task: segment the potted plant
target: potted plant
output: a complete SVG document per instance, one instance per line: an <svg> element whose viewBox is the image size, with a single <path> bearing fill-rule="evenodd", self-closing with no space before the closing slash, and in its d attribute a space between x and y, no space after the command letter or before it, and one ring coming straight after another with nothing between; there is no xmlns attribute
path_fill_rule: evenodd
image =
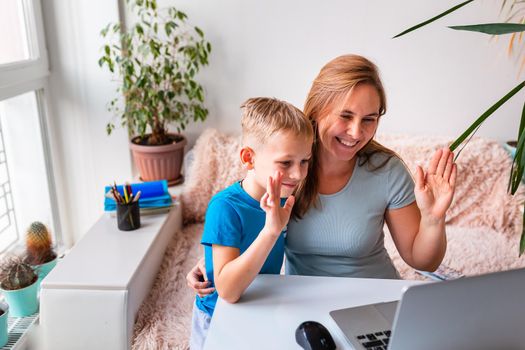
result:
<svg viewBox="0 0 525 350"><path fill-rule="evenodd" d="M57 255L53 248L51 235L47 227L42 222L34 221L29 227L26 232L26 251L25 262L30 265L37 272L38 278L38 285L39 287L42 280L57 264Z"/></svg>
<svg viewBox="0 0 525 350"><path fill-rule="evenodd" d="M8 341L8 322L9 308L8 304L4 302L0 302L0 347L2 347L6 345Z"/></svg>
<svg viewBox="0 0 525 350"><path fill-rule="evenodd" d="M509 46L509 52L512 52L512 47L516 44L522 43L521 37L525 29L525 10L522 1L514 0L509 2L512 15L503 23L487 23L467 25L451 26L449 28L456 30L475 32L497 36L507 34L512 34ZM509 192L514 195L522 181L525 174L525 106L524 106L517 131L517 140L514 146L514 150L508 147L513 157L513 161L511 166L509 184ZM525 87L525 80L523 80L499 100L491 106L468 127L449 147L451 151L458 149L456 156L457 157L485 120L490 117L493 113L523 88ZM473 2L473 0L468 0L462 2L451 8L429 19L409 28L393 37L396 38L407 34L440 19L461 8ZM519 257L525 252L525 214L523 217L523 223L519 246ZM507 1L503 0L501 10L505 8ZM522 69L525 61L525 58L522 62ZM509 21L514 21L517 23L509 23Z"/></svg>
<svg viewBox="0 0 525 350"><path fill-rule="evenodd" d="M10 315L17 317L29 316L36 312L38 308L37 291L37 275L29 264L25 263L21 257L14 256L4 258L0 266L0 289L4 295L6 300L10 307Z"/></svg>
<svg viewBox="0 0 525 350"><path fill-rule="evenodd" d="M181 171L184 147L187 141L181 133L190 122L205 121L209 111L204 107L204 91L202 86L194 80L201 67L207 65L212 46L205 40L203 31L197 27L192 27L186 24L187 15L173 7L162 10L157 8L156 0L127 0L136 19L136 23L126 31L120 23L107 25L100 34L105 38L112 34L120 39L118 43L109 43L104 46L104 53L98 63L117 76L120 83L118 88L119 96L110 101L108 109L116 114L122 126L127 126L131 139L130 146L135 161L143 181L167 179L170 185L182 181ZM107 126L107 134L111 133L116 125L111 121ZM177 133L169 133L169 126L176 127Z"/></svg>

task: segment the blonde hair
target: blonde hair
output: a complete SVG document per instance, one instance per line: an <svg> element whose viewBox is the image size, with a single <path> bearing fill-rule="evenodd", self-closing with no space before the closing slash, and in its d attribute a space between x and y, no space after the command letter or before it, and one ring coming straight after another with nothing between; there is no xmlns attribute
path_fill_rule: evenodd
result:
<svg viewBox="0 0 525 350"><path fill-rule="evenodd" d="M309 164L309 171L304 185L299 192L294 207L294 214L295 218L301 218L309 208L317 204L319 183L318 166L319 152L322 145L317 125L320 118L325 117L326 112L331 105L347 94L358 84L369 84L376 89L380 100L379 112L380 116L386 113L386 95L376 65L364 57L357 55L343 55L332 60L325 65L313 82L305 103L304 113L313 125L315 136L312 152L312 159ZM393 157L394 152L372 140L357 153L359 167L370 162L371 156L379 151ZM373 166L371 170L377 170L386 164L391 157L387 157L381 164Z"/></svg>
<svg viewBox="0 0 525 350"><path fill-rule="evenodd" d="M274 98L259 97L246 100L241 106L243 112L241 120L243 143L249 138L253 138L261 144L264 144L271 135L280 131L290 131L297 135L312 139L313 137L313 129L311 124L302 112L291 104Z"/></svg>

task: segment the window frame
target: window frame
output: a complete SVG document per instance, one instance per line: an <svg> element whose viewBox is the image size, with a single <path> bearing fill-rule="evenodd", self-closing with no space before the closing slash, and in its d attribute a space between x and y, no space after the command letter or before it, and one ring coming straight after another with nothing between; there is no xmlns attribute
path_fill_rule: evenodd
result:
<svg viewBox="0 0 525 350"><path fill-rule="evenodd" d="M31 58L15 62L0 65L0 101L5 100L29 92L34 92L37 105L42 143L42 147L48 186L53 222L53 230L55 242L58 247L63 247L63 240L57 195L57 189L54 176L51 147L49 140L49 99L45 96L49 90L49 84L48 80L50 73L43 21L41 0L22 0L23 11L29 49Z"/></svg>
<svg viewBox="0 0 525 350"><path fill-rule="evenodd" d="M22 0L21 2L24 8L26 27L26 33L28 34L29 50L32 56L37 56L27 60L19 61L0 65L0 101L31 90L37 90L45 87L46 78L49 76L49 68L47 50L45 43L45 39L41 4L41 0Z"/></svg>

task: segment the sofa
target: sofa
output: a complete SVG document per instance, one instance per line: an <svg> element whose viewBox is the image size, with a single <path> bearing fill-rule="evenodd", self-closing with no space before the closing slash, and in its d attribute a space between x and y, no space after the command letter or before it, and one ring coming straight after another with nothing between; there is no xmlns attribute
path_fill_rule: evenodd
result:
<svg viewBox="0 0 525 350"><path fill-rule="evenodd" d="M151 291L139 310L134 327L132 349L187 349L194 295L186 285L185 276L203 253L199 243L206 209L210 197L233 182L244 176L238 157L241 138L237 135L226 135L219 131L208 129L202 133L191 152L193 160L187 167L186 180L181 196L184 225L183 229L176 233L166 249L162 264ZM448 247L443 264L465 275L473 275L525 266L525 259L518 257L518 246L522 225L524 190L520 189L513 197L506 192L511 162L509 155L497 141L478 138L473 138L457 160L458 170L456 194L446 218ZM417 165L425 165L435 150L451 143L451 138L405 135L378 135L377 140L398 153L413 173ZM402 261L385 227L385 245L403 279L426 279Z"/></svg>

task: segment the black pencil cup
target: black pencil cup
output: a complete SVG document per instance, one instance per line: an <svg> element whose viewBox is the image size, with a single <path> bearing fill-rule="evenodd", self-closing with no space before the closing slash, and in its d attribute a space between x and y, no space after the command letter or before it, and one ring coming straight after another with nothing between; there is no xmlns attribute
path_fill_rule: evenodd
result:
<svg viewBox="0 0 525 350"><path fill-rule="evenodd" d="M117 221L119 230L128 231L134 230L140 228L140 213L138 200L127 204L117 203Z"/></svg>

